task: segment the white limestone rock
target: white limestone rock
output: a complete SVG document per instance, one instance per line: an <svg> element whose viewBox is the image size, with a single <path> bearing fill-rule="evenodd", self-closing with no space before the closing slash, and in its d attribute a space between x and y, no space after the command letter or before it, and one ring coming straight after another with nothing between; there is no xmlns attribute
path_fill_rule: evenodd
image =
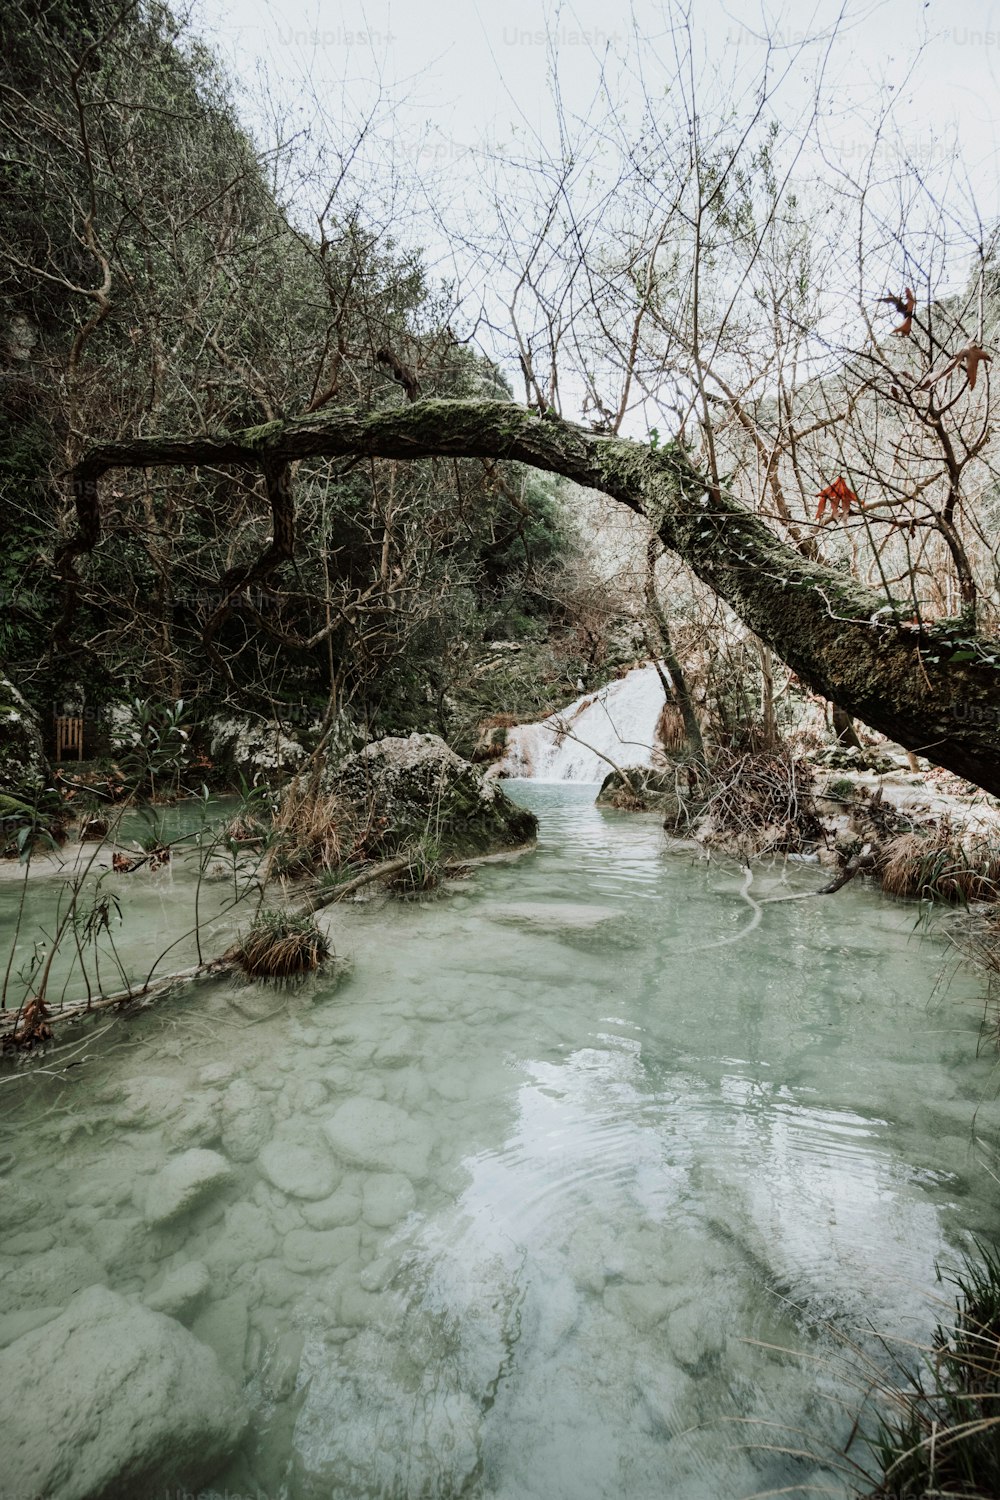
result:
<svg viewBox="0 0 1000 1500"><path fill-rule="evenodd" d="M109 1273L125 1273L133 1266L149 1255L150 1232L144 1220L133 1216L106 1216L99 1219L90 1229L90 1243L95 1254Z"/></svg>
<svg viewBox="0 0 1000 1500"><path fill-rule="evenodd" d="M184 1108L184 1089L175 1079L164 1076L144 1076L124 1081L116 1091L119 1096L114 1113L114 1121L118 1126L147 1128L160 1127L173 1120Z"/></svg>
<svg viewBox="0 0 1000 1500"><path fill-rule="evenodd" d="M233 1276L241 1266L253 1266L272 1255L278 1239L269 1212L254 1203L244 1200L228 1206L224 1222L209 1250L204 1252L214 1279L224 1281Z"/></svg>
<svg viewBox="0 0 1000 1500"><path fill-rule="evenodd" d="M159 1286L147 1292L144 1299L146 1305L150 1310L184 1321L208 1293L210 1285L210 1273L204 1262L195 1260L188 1262L168 1272Z"/></svg>
<svg viewBox="0 0 1000 1500"><path fill-rule="evenodd" d="M0 1278L0 1307L4 1312L53 1305L63 1306L78 1292L103 1280L103 1269L96 1258L80 1246L58 1246L52 1249L10 1264Z"/></svg>
<svg viewBox="0 0 1000 1500"><path fill-rule="evenodd" d="M235 1161L248 1162L255 1159L273 1133L273 1118L264 1098L253 1084L244 1079L236 1079L229 1084L222 1097L220 1108L222 1123L222 1144L228 1156Z"/></svg>
<svg viewBox="0 0 1000 1500"><path fill-rule="evenodd" d="M376 1228L389 1228L407 1216L414 1208L416 1199L414 1189L409 1179L401 1174L387 1173L375 1173L365 1178L363 1198L363 1216L367 1224Z"/></svg>
<svg viewBox="0 0 1000 1500"><path fill-rule="evenodd" d="M316 1229L330 1229L356 1224L362 1214L362 1192L360 1178L353 1177L345 1180L340 1187L329 1197L313 1203L305 1203L302 1210L304 1219L309 1226Z"/></svg>
<svg viewBox="0 0 1000 1500"><path fill-rule="evenodd" d="M216 1098L212 1092L184 1095L181 1112L165 1127L165 1135L170 1144L179 1149L191 1147L212 1147L220 1140L221 1131Z"/></svg>
<svg viewBox="0 0 1000 1500"><path fill-rule="evenodd" d="M4 1443L4 1490L15 1495L44 1495L47 1500L120 1500L126 1496L162 1494L177 1487L196 1489L208 1481L237 1446L248 1418L236 1388L223 1373L214 1354L177 1323L100 1286L80 1293L60 1316L21 1337L0 1354L0 1424L18 1439Z"/></svg>
<svg viewBox="0 0 1000 1500"><path fill-rule="evenodd" d="M284 1193L295 1198L313 1201L327 1198L340 1181L342 1174L328 1152L322 1147L311 1143L297 1144L282 1138L271 1141L260 1153L259 1164L270 1183Z"/></svg>
<svg viewBox="0 0 1000 1500"><path fill-rule="evenodd" d="M294 772L307 754L302 745L287 735L278 722L254 720L239 716L225 717L217 715L208 720L211 757L218 766L238 768L249 780L257 773Z"/></svg>
<svg viewBox="0 0 1000 1500"><path fill-rule="evenodd" d="M226 1159L217 1152L194 1148L170 1159L149 1183L146 1196L145 1221L152 1226L166 1224L188 1213L229 1183L233 1175L232 1168Z"/></svg>
<svg viewBox="0 0 1000 1500"><path fill-rule="evenodd" d="M5 1348L25 1334L51 1321L60 1315L62 1309L58 1306L46 1306L9 1313L0 1317L0 1349Z"/></svg>
<svg viewBox="0 0 1000 1500"><path fill-rule="evenodd" d="M42 1206L42 1199L30 1189L20 1183L3 1178L0 1182L0 1220L8 1231L26 1224L35 1219Z"/></svg>
<svg viewBox="0 0 1000 1500"><path fill-rule="evenodd" d="M285 1262L292 1272L309 1274L337 1267L355 1260L359 1252L360 1238L357 1225L343 1228L321 1231L304 1229L294 1230L285 1236L283 1251Z"/></svg>
<svg viewBox="0 0 1000 1500"><path fill-rule="evenodd" d="M377 1171L401 1174L419 1181L427 1175L430 1144L425 1130L406 1112L383 1101L357 1096L344 1102L323 1127L335 1152L347 1163Z"/></svg>

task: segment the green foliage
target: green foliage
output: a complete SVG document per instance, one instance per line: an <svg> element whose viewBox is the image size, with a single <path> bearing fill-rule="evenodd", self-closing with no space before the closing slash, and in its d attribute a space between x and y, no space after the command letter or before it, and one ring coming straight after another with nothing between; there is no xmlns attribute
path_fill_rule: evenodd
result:
<svg viewBox="0 0 1000 1500"><path fill-rule="evenodd" d="M260 479L222 471L117 473L103 481L101 546L82 559L71 649L48 649L64 603L50 560L67 532L69 500L57 475L96 437L257 427L306 410L319 395L377 405L400 402L403 393L373 352L386 347L417 370L424 395L510 396L501 372L451 335L449 291L430 284L421 258L367 218L365 203L336 200L326 220L308 233L286 213L272 186L283 166L262 158L239 123L226 80L210 55L157 0L101 20L101 45L91 49L91 12L70 0L39 8L14 0L18 45L0 60L0 181L7 188L0 274L9 312L22 321L10 379L0 389L0 505L14 521L12 542L0 562L0 592L13 607L1 615L0 645L35 704L47 713L85 681L88 708L120 700L122 681L146 708L219 694L269 719L280 704L298 728L322 716L332 691L365 727L446 729L484 642L540 637L558 611L551 577L573 549L555 481L508 467L502 478L475 462L349 465L306 461L296 472L296 565L231 594L220 582L230 569L251 568L266 549L272 520ZM177 788L185 760L168 725L148 719L130 770L146 790Z"/></svg>
<svg viewBox="0 0 1000 1500"><path fill-rule="evenodd" d="M184 724L185 706L183 699L167 705L136 698L129 704L131 733L135 741L126 746L119 759L121 768L138 794L151 797L179 796L183 776L191 761L189 728Z"/></svg>

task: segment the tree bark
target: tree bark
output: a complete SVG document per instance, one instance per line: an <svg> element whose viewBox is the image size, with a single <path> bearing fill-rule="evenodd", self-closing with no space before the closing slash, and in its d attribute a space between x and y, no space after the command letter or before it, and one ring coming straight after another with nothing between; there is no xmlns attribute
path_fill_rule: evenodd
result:
<svg viewBox="0 0 1000 1500"><path fill-rule="evenodd" d="M656 539L651 539L647 552L647 564L645 586L647 605L658 632L660 644L660 653L673 687L673 698L681 714L686 742L690 752L696 759L704 764L706 757L703 737L685 674L674 649L670 627L656 590L655 566L659 549Z"/></svg>
<svg viewBox="0 0 1000 1500"><path fill-rule="evenodd" d="M503 402L426 400L384 410L325 409L312 415L227 434L141 439L92 446L72 473L79 510L79 532L63 549L64 576L72 589L76 559L97 543L92 488L103 473L115 467L233 465L251 469L305 458L356 455L407 460L436 455L522 462L602 492L649 519L665 546L677 554L812 688L876 730L993 793L1000 794L1000 641L946 627L913 624L910 604L894 601L795 551L736 500L713 486L677 447L656 448L600 434Z"/></svg>

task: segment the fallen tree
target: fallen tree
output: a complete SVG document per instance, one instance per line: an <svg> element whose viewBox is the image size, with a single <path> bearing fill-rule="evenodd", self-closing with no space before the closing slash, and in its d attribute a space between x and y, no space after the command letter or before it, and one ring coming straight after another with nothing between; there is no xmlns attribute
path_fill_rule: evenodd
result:
<svg viewBox="0 0 1000 1500"><path fill-rule="evenodd" d="M647 518L666 548L682 558L809 686L879 732L995 794L1000 794L1000 641L970 631L961 621L926 623L913 619L911 605L864 586L781 541L759 518L697 471L685 451L674 445L652 447L585 429L504 401L421 400L386 410L333 409L240 431L192 436L140 438L91 446L71 473L78 528L60 549L56 563L67 589L63 628L68 630L79 582L76 560L97 546L101 531L99 480L115 468L229 466L264 472L273 516L273 540L257 562L222 579L222 588L234 597L247 580L261 581L293 558L294 498L290 465L315 456L414 459L435 456L521 462L599 491Z"/></svg>

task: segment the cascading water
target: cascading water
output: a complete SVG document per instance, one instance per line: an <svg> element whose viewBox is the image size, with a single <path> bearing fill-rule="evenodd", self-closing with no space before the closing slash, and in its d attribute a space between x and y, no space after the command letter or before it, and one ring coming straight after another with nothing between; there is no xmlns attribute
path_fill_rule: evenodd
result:
<svg viewBox="0 0 1000 1500"><path fill-rule="evenodd" d="M602 782L613 767L649 767L654 765L658 747L657 724L664 705L663 685L655 665L647 664L593 693L584 694L562 711L536 723L518 726L508 731L506 756L500 766L500 774L547 782Z"/></svg>

